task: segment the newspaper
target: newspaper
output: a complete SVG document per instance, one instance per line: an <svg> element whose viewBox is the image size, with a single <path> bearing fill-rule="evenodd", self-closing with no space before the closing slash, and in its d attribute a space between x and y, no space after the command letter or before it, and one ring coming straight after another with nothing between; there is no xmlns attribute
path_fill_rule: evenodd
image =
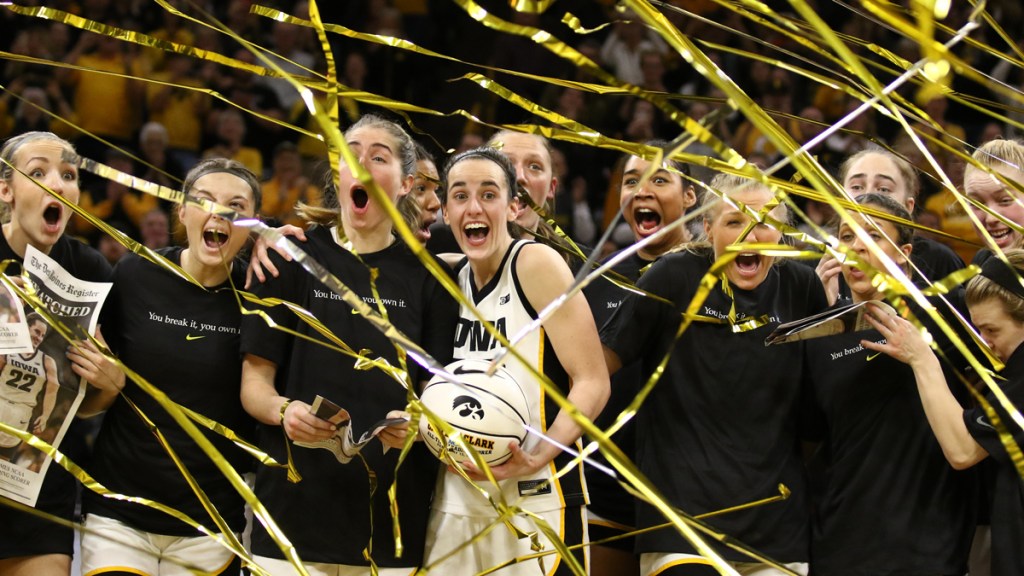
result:
<svg viewBox="0 0 1024 576"><path fill-rule="evenodd" d="M6 284L0 283L0 355L23 353L28 354L34 350L23 310L21 302L11 289Z"/></svg>
<svg viewBox="0 0 1024 576"><path fill-rule="evenodd" d="M865 331L873 328L866 318L867 304L874 304L888 314L894 316L897 314L893 308L884 302L877 300L872 300L836 307L815 315L798 320L779 325L765 340L765 346L769 345L808 339L830 336L843 333Z"/></svg>
<svg viewBox="0 0 1024 576"><path fill-rule="evenodd" d="M0 313L6 315L7 324L0 328L0 343L9 344L0 352L0 422L13 428L31 433L58 449L74 418L86 390L85 381L74 373L66 356L68 342L39 315L6 290L11 309ZM48 256L30 246L26 250L23 267L47 311L80 338L95 331L101 307L113 284L82 281L72 276ZM35 506L46 471L53 460L17 437L0 431L0 494L30 506ZM15 334L21 330L28 336L29 346L20 350L14 343ZM0 295L0 308L5 304ZM5 337L11 333L11 342Z"/></svg>
<svg viewBox="0 0 1024 576"><path fill-rule="evenodd" d="M294 442L295 445L307 448L319 448L331 451L340 463L347 464L368 443L386 428L409 421L407 417L391 418L380 420L360 436L358 441L354 440L351 418L348 411L318 394L311 407L312 414L337 426L335 434L328 439L314 442ZM387 451L386 445L383 451Z"/></svg>

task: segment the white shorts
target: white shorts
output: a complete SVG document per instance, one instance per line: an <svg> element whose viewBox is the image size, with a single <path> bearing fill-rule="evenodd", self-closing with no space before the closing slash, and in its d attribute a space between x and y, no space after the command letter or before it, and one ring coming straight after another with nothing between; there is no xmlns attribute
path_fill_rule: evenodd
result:
<svg viewBox="0 0 1024 576"><path fill-rule="evenodd" d="M641 575L646 576L656 576L676 566L687 564L697 564L712 565L708 559L698 555L671 553L643 553L640 557ZM762 563L754 562L726 562L731 566L742 576L780 576L786 574L773 567ZM782 564L787 568L798 574L806 576L809 570L809 564L797 562Z"/></svg>
<svg viewBox="0 0 1024 576"><path fill-rule="evenodd" d="M148 576L191 576L199 571L211 574L219 574L227 569L234 559L234 554L214 539L206 536L183 537L154 534L138 530L122 522L93 514L88 514L81 542L81 571L84 576L90 576L111 572L130 572Z"/></svg>
<svg viewBox="0 0 1024 576"><path fill-rule="evenodd" d="M370 576L370 567L322 563L307 563L302 564L310 576ZM254 555L253 562L272 576L294 576L298 574L290 562L284 560ZM419 567L391 568L378 567L377 572L380 576L413 576L417 571Z"/></svg>
<svg viewBox="0 0 1024 576"><path fill-rule="evenodd" d="M12 403L5 400L0 400L0 421L14 428L21 430L28 430L29 421L30 421L34 407L18 403ZM21 439L5 433L0 432L0 448L11 448L16 446L21 443Z"/></svg>
<svg viewBox="0 0 1024 576"><path fill-rule="evenodd" d="M503 524L499 524L479 540L467 545L475 537L491 527L494 518L470 517L432 510L428 526L424 568L446 576L471 576L503 564L515 558L530 556L539 552L531 549L531 538L518 539L513 531ZM589 543L585 507L554 510L538 514L559 536L568 546ZM494 573L503 576L545 576L568 573L568 563L555 553L509 565ZM536 532L543 548L540 552L556 551L554 544L539 530L531 516L519 515L512 519L512 523L521 530L528 533ZM589 574L589 546L574 554ZM449 558L444 557L455 551ZM445 558L440 564L434 564Z"/></svg>

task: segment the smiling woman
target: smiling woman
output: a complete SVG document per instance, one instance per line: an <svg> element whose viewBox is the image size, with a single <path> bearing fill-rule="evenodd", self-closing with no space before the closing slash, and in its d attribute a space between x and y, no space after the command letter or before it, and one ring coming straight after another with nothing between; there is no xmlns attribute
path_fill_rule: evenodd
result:
<svg viewBox="0 0 1024 576"><path fill-rule="evenodd" d="M690 166L686 163L669 159L654 167L650 160L636 156L626 156L620 190L620 200L623 216L637 242L661 232L678 220L698 201L698 192L689 180ZM632 532L635 521L634 497L623 489L618 481L591 465L585 468L590 500L588 511L589 532L593 540L598 541ZM638 573L639 567L633 553L634 539L629 537L591 546L593 576L627 576ZM618 263L613 270L635 283L641 275L641 271L662 255L692 240L689 228L678 226ZM643 384L639 365L635 364L618 372L611 381L611 394L607 405L595 422L599 429L608 429L638 394ZM601 276L584 290L598 326L602 326L629 292ZM616 444L632 458L635 441L635 426L629 422L616 433ZM651 139L645 143L648 147L669 148L669 142ZM601 461L603 456L596 452L591 458ZM649 170L651 175L645 180L644 176ZM621 256L617 253L609 258Z"/></svg>
<svg viewBox="0 0 1024 576"><path fill-rule="evenodd" d="M689 166L683 162L668 160L654 170L646 181L641 180L645 173L651 169L651 161L637 156L631 156L626 159L620 191L620 201L624 218L631 228L635 240L639 241L655 234L684 215L686 211L698 202L698 192L687 178L690 174ZM652 260L669 249L691 239L686 227L679 227L659 241L647 246L638 253L647 260ZM667 141L648 141L647 146L668 147Z"/></svg>
<svg viewBox="0 0 1024 576"><path fill-rule="evenodd" d="M224 264L231 262L248 240L249 235L246 229L236 227L225 219L214 215L194 202L186 202L179 207L178 216L185 229L189 247L182 252L182 268L205 286L217 286L226 280L229 268ZM261 192L257 177L239 162L225 159L209 159L201 162L187 175L183 188L191 200L207 200L236 211L241 217L253 217L261 201Z"/></svg>
<svg viewBox="0 0 1024 576"><path fill-rule="evenodd" d="M1007 222L1019 227L1024 225L1024 204L1018 190L992 175L989 171L997 173L1007 180L1018 183L1024 181L1024 141L996 139L983 144L971 156L989 172L969 162L964 173L964 190L967 196L978 203L971 207L986 234L981 234L991 249L1004 249L1021 247L1021 233ZM979 264L983 258L980 252L974 263Z"/></svg>
<svg viewBox="0 0 1024 576"><path fill-rule="evenodd" d="M918 420L930 427L938 445L932 448L937 460L944 456L953 469L966 470L991 457L993 482L991 489L992 574L996 576L1024 574L1024 549L1020 546L1024 525L1024 489L1014 451L1024 444L1024 430L1014 421L1008 407L1019 409L1024 403L1024 317L1024 291L1019 280L1024 273L1024 252L1018 249L1006 250L1007 263L993 256L982 263L980 275L971 279L966 288L966 299L972 321L984 341L1005 365L995 380L1006 399L997 399L993 391L985 390L984 403L965 409L953 391L962 388L959 381L949 380L943 372L943 364L917 327L902 318L872 310L872 324L882 338L878 341L862 340L862 345L869 350L880 352L908 365L912 373L911 397L918 396L924 414ZM931 533L946 523L933 523L927 532L914 533L915 546L930 543L922 554L932 550L942 552L941 542L932 540ZM935 475L926 475L922 481L921 505L931 505L938 488ZM929 569L927 573L963 573L962 564L955 569ZM845 534L841 546L848 550L852 549ZM914 470L915 462L909 461L906 470ZM872 484L883 486L876 477L871 477ZM903 455L914 452L900 452L900 461L904 462ZM942 506L934 505L931 510L942 510Z"/></svg>
<svg viewBox="0 0 1024 576"><path fill-rule="evenodd" d="M525 532L539 532L537 518L541 518L570 546L587 543L584 508L587 497L580 464L571 465L570 455L554 447L554 443L569 446L576 444L581 432L568 413L558 408L534 373L544 374L586 417L594 419L606 402L609 391L608 375L602 360L594 321L583 295L575 295L537 329L516 344L522 359L509 359L503 366L520 385L530 407L530 426L554 440L551 444L530 436L522 445L511 443L511 459L491 468L497 488L470 464L463 464L475 485L451 470L441 475L431 512L426 561L430 569L457 576L476 574L532 552L530 539L518 539L510 529L489 530L497 516L493 501L515 502L530 514L518 514L508 521ZM536 242L512 239L508 226L520 214L514 194L517 177L513 159L489 146L466 151L453 157L445 168L444 216L465 257L460 259L456 268L460 289L482 315L510 337L521 332L557 297L565 293L573 281L569 268L554 249ZM501 350L494 339L455 337L453 357L491 361ZM459 308L459 328L483 332L481 322L468 305ZM526 562L502 568L503 575L536 574L537 565ZM555 558L547 574L570 574L569 558ZM585 566L584 552L578 549L573 559ZM569 466L573 471L556 477L552 471ZM555 546L545 536L541 542L548 551Z"/></svg>

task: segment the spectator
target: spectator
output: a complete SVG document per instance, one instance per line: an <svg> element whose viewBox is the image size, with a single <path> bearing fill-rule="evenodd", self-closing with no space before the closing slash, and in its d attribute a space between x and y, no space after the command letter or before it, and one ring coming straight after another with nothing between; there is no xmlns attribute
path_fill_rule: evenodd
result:
<svg viewBox="0 0 1024 576"><path fill-rule="evenodd" d="M202 153L203 158L220 157L236 160L243 164L259 177L263 172L263 159L259 149L243 145L246 132L246 125L240 112L232 107L221 111L217 114L216 127L216 144Z"/></svg>
<svg viewBox="0 0 1024 576"><path fill-rule="evenodd" d="M149 122L142 127L139 137L139 146L142 159L145 163L139 174L143 179L174 189L178 189L185 172L182 165L172 156L167 148L169 136L166 128L160 122Z"/></svg>
<svg viewBox="0 0 1024 576"><path fill-rule="evenodd" d="M147 106L150 121L162 124L166 129L168 141L164 144L181 167L191 167L197 162L200 151L203 128L203 120L210 107L209 96L197 90L191 90L187 87L201 87L200 81L193 74L193 58L173 53L166 58L166 70L153 75L153 79L167 84L152 83L147 86ZM180 88L173 85L186 86Z"/></svg>
<svg viewBox="0 0 1024 576"><path fill-rule="evenodd" d="M168 213L161 209L154 209L145 214L142 219L140 226L140 239L143 245L153 250L157 250L171 245L170 224Z"/></svg>
<svg viewBox="0 0 1024 576"><path fill-rule="evenodd" d="M158 207L157 197L131 189L115 180L109 178L101 189L86 191L81 195L79 205L94 216L105 221L119 220L125 222L127 229L123 231L134 237L144 214ZM105 158L105 163L116 170L128 174L133 174L133 164L131 158L116 150L109 150ZM75 215L71 223L73 232L89 238L96 238L99 232L82 217Z"/></svg>
<svg viewBox="0 0 1024 576"><path fill-rule="evenodd" d="M644 81L641 56L647 52L663 55L668 54L668 47L659 35L645 25L634 12L627 12L621 20L616 21L611 34L607 38L600 51L601 60L614 75L621 81L640 86Z"/></svg>
<svg viewBox="0 0 1024 576"><path fill-rule="evenodd" d="M102 255L112 267L128 253L128 249L110 235L106 234L99 234L96 243L96 249ZM131 228L123 222L117 221L111 221L107 223L114 228L123 231Z"/></svg>
<svg viewBox="0 0 1024 576"><path fill-rule="evenodd" d="M143 72L134 55L134 47L114 37L104 36L91 32L84 32L71 52L63 58L67 63L112 74L64 69L58 72L74 90L73 106L81 127L86 133L78 138L77 147L82 156L102 159L106 146L88 134L100 137L121 148L129 148L140 123L143 87L141 83L117 75L139 76Z"/></svg>
<svg viewBox="0 0 1024 576"><path fill-rule="evenodd" d="M271 31L272 50L276 56L272 56L272 61L286 73L302 77L310 76L309 69L313 69L315 62L314 56L303 49L300 44L300 34L304 31L298 25L278 21L273 24ZM284 110L290 110L300 99L299 93L286 78L266 77L261 81L275 92L280 107Z"/></svg>
<svg viewBox="0 0 1024 576"><path fill-rule="evenodd" d="M321 200L319 191L302 172L302 160L294 143L286 142L279 143L275 150L272 163L272 175L270 179L262 183L263 199L259 213L262 217L275 221L274 225L287 224L301 226L305 223L295 210L298 202L308 205L320 205Z"/></svg>
<svg viewBox="0 0 1024 576"><path fill-rule="evenodd" d="M76 116L74 111L65 99L57 81L51 79L45 88L27 85L22 79L18 78L11 83L9 90L0 94L0 135L17 134L33 131L49 131L63 137L69 137L73 134L70 125L66 122L48 115L45 111L50 111L71 122L76 122ZM8 126L4 126L3 111L9 107L13 107L13 115L9 116ZM20 94L23 100L15 100L11 95Z"/></svg>

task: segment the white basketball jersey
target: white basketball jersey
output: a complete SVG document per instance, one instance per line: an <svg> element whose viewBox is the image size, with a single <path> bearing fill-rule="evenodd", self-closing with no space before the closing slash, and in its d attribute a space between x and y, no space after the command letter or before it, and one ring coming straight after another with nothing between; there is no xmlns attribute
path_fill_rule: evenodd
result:
<svg viewBox="0 0 1024 576"><path fill-rule="evenodd" d="M10 354L6 356L7 361L0 373L0 396L12 403L35 406L39 394L46 379L44 360L45 355L38 350L26 358L19 354Z"/></svg>
<svg viewBox="0 0 1024 576"><path fill-rule="evenodd" d="M508 339L513 337L534 320L531 307L525 297L515 274L515 261L526 241L515 241L506 254L500 270L483 290L476 290L470 265L466 262L457 273L461 291L470 298L483 317ZM500 482L506 503L537 512L559 509L565 507L560 480L551 480L556 469L553 462L533 476L508 479ZM442 478L435 499L435 507L444 512L474 516L494 516L494 509L480 493L460 476L442 469ZM460 308L460 318L456 331L453 358L457 360L466 358L492 360L502 347L484 328L483 323L463 304ZM502 365L521 386L530 408L530 427L546 432L548 419L553 419L556 414L545 414L544 390L541 384L519 360L508 354ZM558 363L556 357L545 358L546 338L543 329L536 329L514 346L521 356L540 372L545 373L545 361ZM541 439L529 434L523 446L529 452ZM478 482L479 486L494 496L494 487L487 482ZM568 382L556 382L565 392Z"/></svg>

